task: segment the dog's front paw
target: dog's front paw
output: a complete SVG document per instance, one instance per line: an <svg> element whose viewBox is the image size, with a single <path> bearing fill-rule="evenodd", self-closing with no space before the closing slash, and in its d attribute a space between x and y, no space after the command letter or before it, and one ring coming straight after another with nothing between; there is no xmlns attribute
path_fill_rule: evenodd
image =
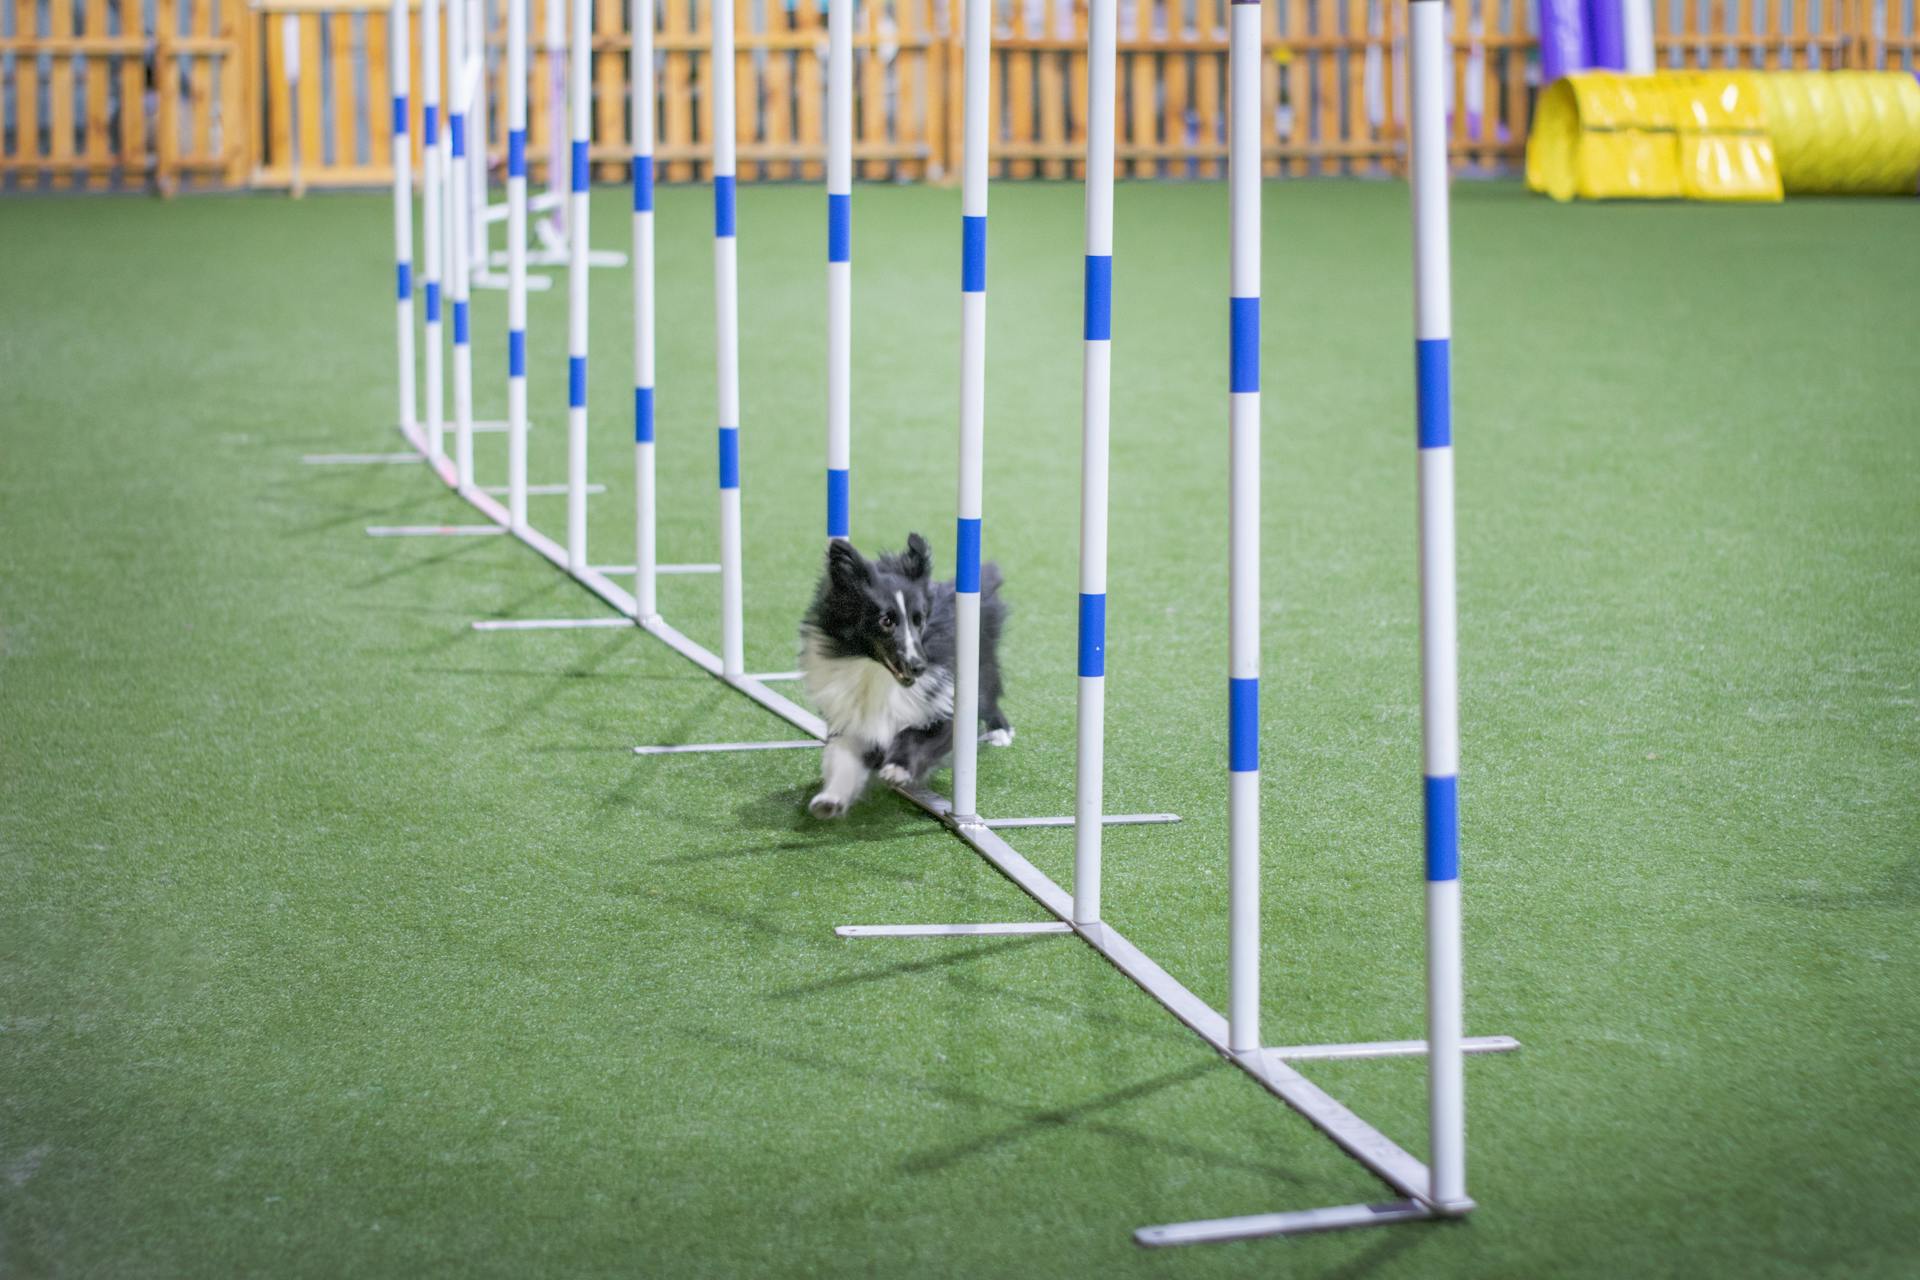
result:
<svg viewBox="0 0 1920 1280"><path fill-rule="evenodd" d="M913 781L909 771L897 763L887 763L877 772L880 780L890 785L908 785Z"/></svg>
<svg viewBox="0 0 1920 1280"><path fill-rule="evenodd" d="M809 803L809 811L814 817L822 819L834 819L842 817L848 812L850 802L845 798L833 795L823 791L815 796Z"/></svg>
<svg viewBox="0 0 1920 1280"><path fill-rule="evenodd" d="M1003 747L1011 745L1015 736L1015 730L1009 725L1008 727L994 730L985 735L982 740L988 745L996 747Z"/></svg>

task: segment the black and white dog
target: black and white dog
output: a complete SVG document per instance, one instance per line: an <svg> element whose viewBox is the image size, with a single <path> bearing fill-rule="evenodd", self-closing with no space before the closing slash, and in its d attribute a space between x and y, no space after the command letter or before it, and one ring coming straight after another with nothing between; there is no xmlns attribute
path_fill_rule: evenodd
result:
<svg viewBox="0 0 1920 1280"><path fill-rule="evenodd" d="M826 568L801 627L801 667L808 692L828 723L821 788L808 807L817 818L844 816L876 770L887 783L918 783L950 753L954 730L955 582L932 582L932 558L926 540L914 532L905 551L868 561L847 541L834 541L828 548ZM1015 733L1001 709L1002 681L996 659L997 643L1007 611L998 594L1002 579L996 564L982 568L979 707L990 745L1009 745Z"/></svg>

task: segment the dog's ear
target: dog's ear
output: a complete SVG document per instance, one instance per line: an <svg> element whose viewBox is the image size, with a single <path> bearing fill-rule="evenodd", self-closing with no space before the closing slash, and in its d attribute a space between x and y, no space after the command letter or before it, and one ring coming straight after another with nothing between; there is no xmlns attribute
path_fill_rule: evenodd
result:
<svg viewBox="0 0 1920 1280"><path fill-rule="evenodd" d="M906 552L902 555L901 564L902 571L910 580L925 581L930 578L932 570L932 561L929 546L923 537L916 532L909 535Z"/></svg>
<svg viewBox="0 0 1920 1280"><path fill-rule="evenodd" d="M851 543L844 540L835 540L829 544L827 556L827 568L830 577L835 584L850 589L861 589L870 584L872 577L870 568L865 560Z"/></svg>

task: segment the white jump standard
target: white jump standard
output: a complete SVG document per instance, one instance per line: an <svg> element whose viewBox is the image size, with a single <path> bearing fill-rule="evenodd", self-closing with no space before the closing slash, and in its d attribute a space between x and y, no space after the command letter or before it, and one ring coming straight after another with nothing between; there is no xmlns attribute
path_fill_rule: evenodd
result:
<svg viewBox="0 0 1920 1280"><path fill-rule="evenodd" d="M850 539L851 317L852 48L853 0L835 0L827 6L829 28L826 189L827 193L828 413L826 491L826 532L829 539Z"/></svg>
<svg viewBox="0 0 1920 1280"><path fill-rule="evenodd" d="M724 675L729 678L744 675L740 468L739 347L735 181L736 130L734 0L714 0L712 45L714 245L718 440L722 638L721 649Z"/></svg>
<svg viewBox="0 0 1920 1280"><path fill-rule="evenodd" d="M631 159L634 346L634 424L636 495L634 591L638 619L657 617L657 541L654 389L655 385L654 209L653 141L655 104L653 18L655 0L632 0L629 76L633 89Z"/></svg>
<svg viewBox="0 0 1920 1280"><path fill-rule="evenodd" d="M404 434L416 428L415 344L413 327L411 161L409 87L410 66L408 27L405 9L397 3L390 46L390 71L392 90L392 140L394 205L393 214L396 260L396 286L398 422Z"/></svg>

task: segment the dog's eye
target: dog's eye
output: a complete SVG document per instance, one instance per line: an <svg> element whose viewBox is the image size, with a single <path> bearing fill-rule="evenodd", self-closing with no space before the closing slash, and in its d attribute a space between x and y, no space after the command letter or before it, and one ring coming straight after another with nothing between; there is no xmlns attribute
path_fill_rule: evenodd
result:
<svg viewBox="0 0 1920 1280"><path fill-rule="evenodd" d="M896 623L894 616L891 612L886 612L881 615L879 622L883 630L891 631L895 627Z"/></svg>
<svg viewBox="0 0 1920 1280"><path fill-rule="evenodd" d="M911 619L912 625L917 627L923 624L923 615L915 611Z"/></svg>

